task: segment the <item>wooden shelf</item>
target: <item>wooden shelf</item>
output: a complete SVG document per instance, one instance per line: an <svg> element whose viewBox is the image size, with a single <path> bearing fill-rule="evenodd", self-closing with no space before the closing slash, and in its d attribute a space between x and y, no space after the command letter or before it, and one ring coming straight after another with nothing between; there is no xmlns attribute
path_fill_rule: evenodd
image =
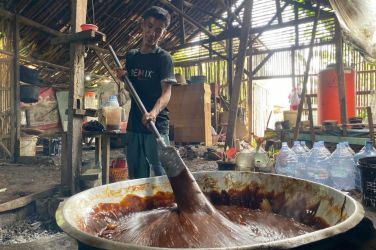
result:
<svg viewBox="0 0 376 250"><path fill-rule="evenodd" d="M86 43L92 43L105 42L106 40L106 35L103 33L98 31L90 30L86 30L77 33L60 36L52 39L51 42L54 45L62 44L79 42Z"/></svg>

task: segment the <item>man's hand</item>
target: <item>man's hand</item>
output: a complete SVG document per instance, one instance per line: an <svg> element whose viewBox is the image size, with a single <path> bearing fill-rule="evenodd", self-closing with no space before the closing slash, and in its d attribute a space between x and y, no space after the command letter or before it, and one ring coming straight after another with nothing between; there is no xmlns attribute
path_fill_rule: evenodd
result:
<svg viewBox="0 0 376 250"><path fill-rule="evenodd" d="M127 73L125 69L123 68L116 68L116 74L119 79L123 79L123 78Z"/></svg>
<svg viewBox="0 0 376 250"><path fill-rule="evenodd" d="M147 127L149 127L149 122L152 121L155 123L156 122L156 118L158 114L154 111L150 111L152 112L145 113L142 119L142 123Z"/></svg>

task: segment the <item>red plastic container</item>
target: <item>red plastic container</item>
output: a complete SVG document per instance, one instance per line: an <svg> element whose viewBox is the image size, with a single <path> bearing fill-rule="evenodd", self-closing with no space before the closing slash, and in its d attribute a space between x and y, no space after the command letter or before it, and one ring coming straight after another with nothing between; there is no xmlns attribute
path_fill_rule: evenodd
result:
<svg viewBox="0 0 376 250"><path fill-rule="evenodd" d="M98 26L93 24L84 24L80 25L80 26L82 30L83 31L87 30L91 30L98 31Z"/></svg>
<svg viewBox="0 0 376 250"><path fill-rule="evenodd" d="M340 110L339 98L338 93L338 81L336 69L335 65L333 66L328 66L328 68L319 72L318 92L318 102L317 100L318 108L318 124L322 124L323 121L328 120L337 120L338 123L341 123ZM352 117L356 116L356 98L355 75L355 70L346 67L345 72L346 100L347 106L347 116Z"/></svg>

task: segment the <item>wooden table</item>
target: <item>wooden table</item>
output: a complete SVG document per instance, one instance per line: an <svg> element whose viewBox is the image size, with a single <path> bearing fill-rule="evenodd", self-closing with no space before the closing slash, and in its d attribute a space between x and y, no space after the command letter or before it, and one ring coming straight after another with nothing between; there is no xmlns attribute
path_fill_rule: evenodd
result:
<svg viewBox="0 0 376 250"><path fill-rule="evenodd" d="M108 184L109 182L110 155L110 141L111 137L122 136L126 134L119 131L105 131L103 132L82 132L82 138L95 138L95 161L96 165L100 165L102 170L102 184ZM62 149L61 172L62 170L61 177L61 182L63 186L69 186L67 175L69 174L67 162L65 155L66 153L67 135L65 132L62 136Z"/></svg>

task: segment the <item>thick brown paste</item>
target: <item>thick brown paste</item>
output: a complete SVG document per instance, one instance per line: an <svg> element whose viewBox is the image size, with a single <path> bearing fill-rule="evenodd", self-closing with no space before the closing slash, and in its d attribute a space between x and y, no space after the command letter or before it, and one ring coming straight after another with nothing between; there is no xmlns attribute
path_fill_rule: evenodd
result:
<svg viewBox="0 0 376 250"><path fill-rule="evenodd" d="M326 226L321 224L307 226L294 220L274 213L270 211L264 211L247 206L218 201L225 200L229 197L229 193L212 193L208 195L217 210L211 213L197 211L189 212L178 210L172 193L161 192L151 197L142 198L134 195L128 195L119 203L102 203L95 208L84 225L82 230L106 239L145 246L183 248L197 248L224 247L249 245L289 238L307 233Z"/></svg>

